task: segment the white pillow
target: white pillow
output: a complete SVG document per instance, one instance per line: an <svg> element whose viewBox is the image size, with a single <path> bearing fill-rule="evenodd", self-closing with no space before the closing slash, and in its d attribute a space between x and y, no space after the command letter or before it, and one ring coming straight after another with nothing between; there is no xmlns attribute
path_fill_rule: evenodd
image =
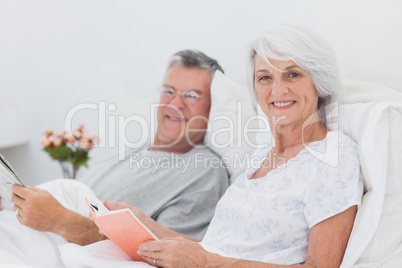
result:
<svg viewBox="0 0 402 268"><path fill-rule="evenodd" d="M352 134L352 138L357 138L358 149L361 163L361 168L365 181L367 192L364 196L356 217L355 224L348 245L343 262L341 267L349 267L353 265L357 267L375 267L384 262L394 254L401 250L402 230L399 226L402 221L402 183L401 179L402 169L402 142L400 138L402 134L402 104L386 102L375 103L345 105L344 111L340 113L340 120L344 119L355 122L359 127L358 131Z"/></svg>
<svg viewBox="0 0 402 268"><path fill-rule="evenodd" d="M354 81L348 81L345 83L347 90L343 102L350 103L339 107L339 128L357 142L362 170L367 190L357 214L354 227L345 254L342 267L377 267L383 264L387 265L387 260L390 259L390 265L393 257L402 254L402 229L400 225L402 219L402 141L402 94L395 90L373 83ZM355 102L367 102L365 103L353 103ZM372 102L379 100L382 102Z"/></svg>
<svg viewBox="0 0 402 268"><path fill-rule="evenodd" d="M402 82L398 83L396 81L392 82L387 82L396 86L399 84L400 87L399 90L395 87L396 88L391 88L381 84L366 81L352 80L348 80L344 80L344 84L346 91L341 100L341 102L345 104L358 103L364 103L374 101L402 101Z"/></svg>
<svg viewBox="0 0 402 268"><path fill-rule="evenodd" d="M256 109L246 88L235 83L230 80L220 71L216 71L211 86L211 108L207 132L204 139L204 143L212 150L223 158L223 162L227 166L230 177L231 184L244 172L247 167L248 161L256 146L255 136L258 129L258 121Z"/></svg>

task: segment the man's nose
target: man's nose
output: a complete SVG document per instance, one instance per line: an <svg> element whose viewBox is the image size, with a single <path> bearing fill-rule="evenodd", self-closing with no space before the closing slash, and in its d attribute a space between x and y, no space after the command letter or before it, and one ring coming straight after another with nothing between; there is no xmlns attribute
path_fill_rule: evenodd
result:
<svg viewBox="0 0 402 268"><path fill-rule="evenodd" d="M281 96L289 92L287 85L282 81L279 79L277 79L273 81L272 87L271 94L278 97L279 96Z"/></svg>
<svg viewBox="0 0 402 268"><path fill-rule="evenodd" d="M173 105L178 108L181 109L185 107L185 103L181 95L181 94L177 93L179 94L176 94L174 98L171 100L170 104Z"/></svg>

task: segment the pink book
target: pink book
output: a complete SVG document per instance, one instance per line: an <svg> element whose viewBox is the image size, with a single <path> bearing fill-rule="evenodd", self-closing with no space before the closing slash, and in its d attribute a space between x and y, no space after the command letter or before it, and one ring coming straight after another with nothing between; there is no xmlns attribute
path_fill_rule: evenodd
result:
<svg viewBox="0 0 402 268"><path fill-rule="evenodd" d="M137 253L140 243L151 240L159 240L134 214L130 209L108 210L99 200L90 203L85 197L85 201L90 211L90 217L104 234L130 256L134 261L144 261Z"/></svg>

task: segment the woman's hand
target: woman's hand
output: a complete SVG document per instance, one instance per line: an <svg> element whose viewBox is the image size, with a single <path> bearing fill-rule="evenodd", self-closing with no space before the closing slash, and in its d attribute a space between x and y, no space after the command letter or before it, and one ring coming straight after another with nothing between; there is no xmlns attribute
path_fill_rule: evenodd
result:
<svg viewBox="0 0 402 268"><path fill-rule="evenodd" d="M165 238L159 241L149 241L141 244L138 253L142 258L152 265L160 267L205 267L208 254L211 254L206 251L197 243L181 237L171 237L169 238Z"/></svg>

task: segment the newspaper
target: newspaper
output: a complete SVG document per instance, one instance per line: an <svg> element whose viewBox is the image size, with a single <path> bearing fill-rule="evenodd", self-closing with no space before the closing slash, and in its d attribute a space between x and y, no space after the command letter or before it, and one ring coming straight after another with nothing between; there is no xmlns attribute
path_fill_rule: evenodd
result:
<svg viewBox="0 0 402 268"><path fill-rule="evenodd" d="M0 202L2 198L3 199L8 201L11 202L11 197L12 193L11 189L11 185L16 184L22 185L22 186L26 187L25 183L20 179L14 170L11 166L7 161L4 156L0 154Z"/></svg>

